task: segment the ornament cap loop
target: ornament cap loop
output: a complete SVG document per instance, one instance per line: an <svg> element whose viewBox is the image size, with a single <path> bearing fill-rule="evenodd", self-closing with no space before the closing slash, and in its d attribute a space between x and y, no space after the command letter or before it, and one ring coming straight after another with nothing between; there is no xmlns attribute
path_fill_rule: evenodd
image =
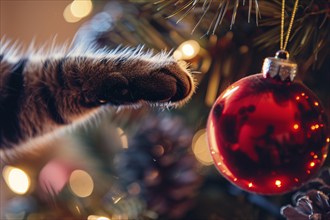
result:
<svg viewBox="0 0 330 220"><path fill-rule="evenodd" d="M283 81L288 81L286 80L292 81L296 75L297 69L297 63L293 62L294 61L289 60L289 54L286 50L281 50L276 53L275 57L267 57L264 61L262 69L262 72L265 78L271 77L272 78L279 78Z"/></svg>
<svg viewBox="0 0 330 220"><path fill-rule="evenodd" d="M290 55L289 55L288 51L284 50L280 50L276 52L275 57L276 58L282 59L289 60Z"/></svg>

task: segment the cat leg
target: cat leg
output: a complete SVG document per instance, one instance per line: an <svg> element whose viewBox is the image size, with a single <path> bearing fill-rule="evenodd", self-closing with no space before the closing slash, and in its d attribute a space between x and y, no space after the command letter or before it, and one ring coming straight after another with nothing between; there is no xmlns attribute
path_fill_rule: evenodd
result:
<svg viewBox="0 0 330 220"><path fill-rule="evenodd" d="M184 103L192 96L195 87L193 79L187 69L172 58L163 54L155 55L124 51L124 52L109 53L69 54L62 57L46 57L40 60L30 59L21 60L7 68L7 72L3 74L5 83L1 91L6 90L8 95L2 99L0 104L11 103L11 109L7 109L6 105L2 106L2 119L5 119L5 123L1 123L0 128L1 133L0 144L1 148L7 148L24 142L28 139L39 137L52 131L57 128L68 125L96 111L102 106L132 106L144 103L164 103L168 105L179 105ZM2 60L1 67L10 65Z"/></svg>

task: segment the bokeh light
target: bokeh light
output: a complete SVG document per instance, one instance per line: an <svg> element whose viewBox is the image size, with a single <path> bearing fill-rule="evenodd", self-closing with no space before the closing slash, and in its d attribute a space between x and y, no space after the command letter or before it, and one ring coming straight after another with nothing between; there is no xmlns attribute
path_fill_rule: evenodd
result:
<svg viewBox="0 0 330 220"><path fill-rule="evenodd" d="M200 46L198 42L194 40L190 40L183 42L173 54L174 58L178 60L188 60L193 58L198 54L200 50Z"/></svg>
<svg viewBox="0 0 330 220"><path fill-rule="evenodd" d="M71 3L70 8L73 16L80 18L81 18L85 17L91 13L93 7L92 2L91 0L75 0Z"/></svg>
<svg viewBox="0 0 330 220"><path fill-rule="evenodd" d="M182 47L182 51L184 55L189 56L193 56L195 54L195 50L193 46L191 44L187 43L188 44L184 44Z"/></svg>
<svg viewBox="0 0 330 220"><path fill-rule="evenodd" d="M110 218L103 216L93 215L89 215L87 218L87 220L110 220Z"/></svg>
<svg viewBox="0 0 330 220"><path fill-rule="evenodd" d="M112 220L128 220L129 219L127 214L115 214L112 216ZM154 219L156 219L155 217Z"/></svg>
<svg viewBox="0 0 330 220"><path fill-rule="evenodd" d="M49 193L53 194L57 194L64 188L68 181L71 173L74 168L73 168L71 164L60 160L54 159L50 161L41 169L41 170L39 174L39 183L41 188L43 192L49 194Z"/></svg>
<svg viewBox="0 0 330 220"><path fill-rule="evenodd" d="M248 52L249 50L248 46L244 45L240 47L239 50L241 54L244 54Z"/></svg>
<svg viewBox="0 0 330 220"><path fill-rule="evenodd" d="M181 60L183 56L182 52L178 50L175 50L173 54L174 59L179 60Z"/></svg>
<svg viewBox="0 0 330 220"><path fill-rule="evenodd" d="M140 194L141 190L140 184L136 182L134 182L127 187L128 189L129 194L136 196L136 195Z"/></svg>
<svg viewBox="0 0 330 220"><path fill-rule="evenodd" d="M205 129L201 129L194 135L192 143L192 149L195 156L200 163L206 166L212 165L213 164L213 160L210 153L208 146L207 140L206 131Z"/></svg>
<svg viewBox="0 0 330 220"><path fill-rule="evenodd" d="M70 23L74 23L79 21L90 14L93 8L93 5L91 0L75 0L67 6L64 10L63 15L65 20Z"/></svg>
<svg viewBox="0 0 330 220"><path fill-rule="evenodd" d="M79 197L87 197L91 195L93 191L94 187L94 183L92 177L86 172L82 170L76 170L71 173L69 181L70 187L73 193Z"/></svg>
<svg viewBox="0 0 330 220"><path fill-rule="evenodd" d="M69 4L64 10L63 15L64 19L68 22L70 23L74 23L79 21L82 19L78 17L76 17L74 16L71 11L71 4Z"/></svg>
<svg viewBox="0 0 330 220"><path fill-rule="evenodd" d="M27 173L20 169L15 167L9 166L5 166L3 170L3 175L4 179L8 186L14 193L19 194L24 194L29 190L31 183L30 178L27 174Z"/></svg>
<svg viewBox="0 0 330 220"><path fill-rule="evenodd" d="M127 136L124 131L120 128L118 126L117 131L120 137L122 146L124 148L128 148L128 140Z"/></svg>

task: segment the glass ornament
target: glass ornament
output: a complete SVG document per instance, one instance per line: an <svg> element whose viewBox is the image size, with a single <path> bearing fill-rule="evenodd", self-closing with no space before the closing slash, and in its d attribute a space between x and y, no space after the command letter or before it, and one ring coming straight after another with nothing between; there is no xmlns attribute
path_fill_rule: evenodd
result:
<svg viewBox="0 0 330 220"><path fill-rule="evenodd" d="M257 74L246 77L234 83L220 95L214 104L209 115L207 127L207 134L210 151L216 167L221 174L235 185L247 191L268 195L285 193L298 187L312 177L319 170L327 156L329 142L327 118L319 100L313 92L301 83L293 80L297 68L296 64L292 62L281 53L274 57L265 59L262 74Z"/></svg>

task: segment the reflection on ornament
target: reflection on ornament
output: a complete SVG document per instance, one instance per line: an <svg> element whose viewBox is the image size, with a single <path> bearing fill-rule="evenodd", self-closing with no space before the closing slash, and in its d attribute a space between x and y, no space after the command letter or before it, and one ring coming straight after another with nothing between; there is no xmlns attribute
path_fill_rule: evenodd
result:
<svg viewBox="0 0 330 220"><path fill-rule="evenodd" d="M207 128L208 139L212 157L219 172L225 177L239 187L248 191L264 194L277 194L289 191L299 186L317 172L322 165L326 157L329 143L327 119L318 99L310 90L300 83L295 82L281 81L274 78L267 78L260 74L256 74L242 79L235 83L222 93L214 104L210 113Z"/></svg>
<svg viewBox="0 0 330 220"><path fill-rule="evenodd" d="M280 180L276 180L275 183L275 184L277 187L281 187L282 186L282 182Z"/></svg>

